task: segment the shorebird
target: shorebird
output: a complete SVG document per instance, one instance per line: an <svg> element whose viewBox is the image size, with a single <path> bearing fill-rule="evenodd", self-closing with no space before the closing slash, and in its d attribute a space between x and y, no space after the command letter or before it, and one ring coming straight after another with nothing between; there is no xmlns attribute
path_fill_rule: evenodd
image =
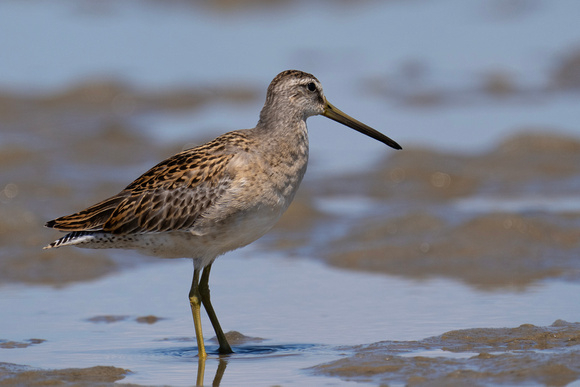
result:
<svg viewBox="0 0 580 387"><path fill-rule="evenodd" d="M291 203L306 171L309 151L306 118L316 115L323 115L396 149L401 149L400 145L385 135L345 114L326 100L320 82L312 75L298 70L287 70L277 75L269 85L265 103L255 128L228 132L203 145L185 150L161 162L143 174L119 193L79 212L47 222L46 226L68 233L44 248L71 246L96 249L111 248L135 249L145 254L168 258L192 258L194 263L193 278L189 296L193 318L199 358L204 360L207 356L203 339L200 314L201 304L205 308L219 343L218 353L225 354L233 352L220 325L210 300L209 277L212 264L218 256L249 244L264 235L276 222Z"/></svg>

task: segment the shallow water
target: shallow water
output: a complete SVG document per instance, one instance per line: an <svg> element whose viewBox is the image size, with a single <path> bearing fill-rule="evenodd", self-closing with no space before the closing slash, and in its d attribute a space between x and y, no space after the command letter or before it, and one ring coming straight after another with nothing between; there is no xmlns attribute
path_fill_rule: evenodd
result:
<svg viewBox="0 0 580 387"><path fill-rule="evenodd" d="M480 292L464 285L444 280L416 281L381 275L372 275L331 268L311 260L286 258L242 250L217 260L214 268L211 285L214 303L224 330L236 330L248 336L264 338L263 342L252 342L233 347L236 354L226 358L227 366L222 381L226 385L349 385L349 383L313 375L303 369L350 354L340 347L389 340L416 340L460 328L517 326L524 323L547 326L557 319L576 321L580 316L580 305L563 296L579 294L580 284L552 281L541 282L526 291ZM11 340L44 339L43 343L22 348L0 350L0 362L9 362L43 368L82 367L112 365L133 370L122 382L149 384L191 385L196 378L197 361L191 316L186 297L191 275L191 263L185 259L143 265L96 281L69 285L61 289L18 285L4 285L0 294L0 310L11 317L0 319L0 332L10 332ZM206 363L206 382L211 381L219 363L216 344L208 341L210 356ZM120 316L120 321L107 323L88 321L95 316ZM136 317L154 315L161 319L154 324L136 323ZM208 319L203 319L206 341L213 336Z"/></svg>

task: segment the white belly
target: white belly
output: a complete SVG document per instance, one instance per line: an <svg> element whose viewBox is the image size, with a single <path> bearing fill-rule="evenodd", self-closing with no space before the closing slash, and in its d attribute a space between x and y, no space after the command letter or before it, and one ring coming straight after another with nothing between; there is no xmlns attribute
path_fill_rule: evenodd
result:
<svg viewBox="0 0 580 387"><path fill-rule="evenodd" d="M193 232L183 232L149 233L132 236L132 241L127 241L126 246L120 246L117 240L116 247L136 249L147 255L152 255L164 258L181 258L185 257L192 258L196 261L196 266L204 267L212 262L219 256L225 253L247 245L258 239L270 230L283 212L267 208L250 213L242 213L235 217L229 219L227 223L215 224L210 229L206 228L204 234Z"/></svg>

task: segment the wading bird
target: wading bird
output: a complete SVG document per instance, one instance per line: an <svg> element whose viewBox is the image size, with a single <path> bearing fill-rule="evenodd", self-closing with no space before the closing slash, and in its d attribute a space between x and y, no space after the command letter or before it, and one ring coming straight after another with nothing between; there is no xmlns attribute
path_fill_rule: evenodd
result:
<svg viewBox="0 0 580 387"><path fill-rule="evenodd" d="M313 75L301 71L289 70L277 75L268 87L266 99L256 128L228 132L203 145L183 151L159 163L130 184L118 194L79 212L47 222L46 226L68 233L44 248L71 246L96 249L107 248L135 249L145 254L167 258L192 258L194 265L193 278L189 296L197 342L199 359L206 358L200 315L201 303L205 308L218 338L220 353L232 353L231 348L222 330L210 301L209 282L210 270L215 259L224 253L247 245L264 235L276 222L291 203L306 171L309 151L309 146L306 120L309 116L323 115L397 149L402 149L395 141L347 115L329 103L324 96L321 84Z"/></svg>

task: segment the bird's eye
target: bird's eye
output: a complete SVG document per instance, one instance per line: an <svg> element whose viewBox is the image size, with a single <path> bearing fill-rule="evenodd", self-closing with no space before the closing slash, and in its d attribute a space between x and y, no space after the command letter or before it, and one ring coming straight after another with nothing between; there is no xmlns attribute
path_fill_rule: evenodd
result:
<svg viewBox="0 0 580 387"><path fill-rule="evenodd" d="M316 85L312 82L311 82L307 84L307 87L309 91L315 91L316 89Z"/></svg>

